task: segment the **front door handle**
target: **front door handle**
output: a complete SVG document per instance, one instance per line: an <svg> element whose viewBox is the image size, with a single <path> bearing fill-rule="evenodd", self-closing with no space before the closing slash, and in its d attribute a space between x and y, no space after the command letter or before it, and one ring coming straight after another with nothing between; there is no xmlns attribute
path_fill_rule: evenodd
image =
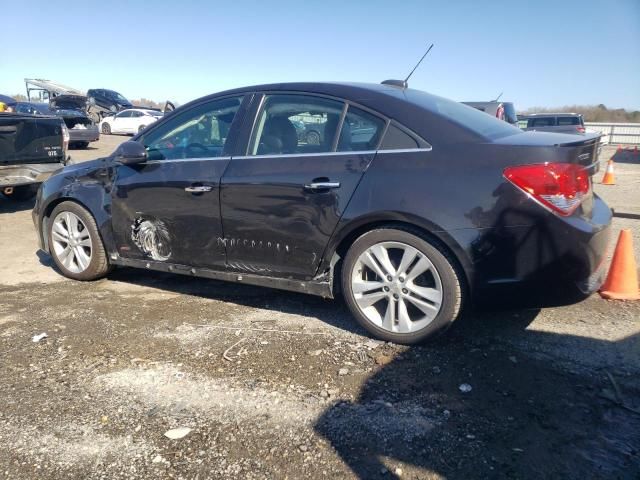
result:
<svg viewBox="0 0 640 480"><path fill-rule="evenodd" d="M315 191L322 190L334 189L340 187L340 182L322 181L314 181L307 184L303 187L307 190Z"/></svg>
<svg viewBox="0 0 640 480"><path fill-rule="evenodd" d="M200 185L191 185L193 186L185 187L184 191L191 193L201 193L210 192L213 188L212 186Z"/></svg>

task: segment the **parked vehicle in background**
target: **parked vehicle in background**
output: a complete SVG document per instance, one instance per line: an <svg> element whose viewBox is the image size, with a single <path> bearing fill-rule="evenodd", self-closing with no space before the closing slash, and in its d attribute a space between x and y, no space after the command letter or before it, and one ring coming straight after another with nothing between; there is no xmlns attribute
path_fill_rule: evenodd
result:
<svg viewBox="0 0 640 480"><path fill-rule="evenodd" d="M163 113L157 110L147 109L138 109L134 108L121 111L121 112L107 116L100 122L100 131L104 134L134 134L140 132L159 119L163 117Z"/></svg>
<svg viewBox="0 0 640 480"><path fill-rule="evenodd" d="M106 116L123 110L132 108L133 106L129 100L119 93L113 90L98 88L100 89L90 89L86 92L89 99L89 104L88 111L92 119L97 123L98 123Z"/></svg>
<svg viewBox="0 0 640 480"><path fill-rule="evenodd" d="M0 111L10 112L15 111L15 108L17 101L13 98L12 97L0 94L0 103L4 104L4 109Z"/></svg>
<svg viewBox="0 0 640 480"><path fill-rule="evenodd" d="M567 301L596 290L602 282L612 214L608 206L593 192L590 178L598 170L597 137L524 131L463 104L405 87L401 86L327 83L300 83L254 86L218 93L189 103L145 129L106 158L67 167L42 185L32 214L42 247L65 276L79 280L95 280L119 265L232 281L332 297L340 290L355 319L373 335L392 342L416 343L449 326L474 294L482 296L493 288L565 294ZM293 122L312 115L323 123L324 141L317 145L301 141Z"/></svg>
<svg viewBox="0 0 640 480"><path fill-rule="evenodd" d="M0 113L0 191L10 199L19 200L27 200L36 194L38 186L55 171L63 167L66 161L66 152L68 141L68 133L65 125L60 118L52 116L38 116L15 113Z"/></svg>
<svg viewBox="0 0 640 480"><path fill-rule="evenodd" d="M473 101L469 102L461 102L464 104L474 108L513 125L517 125L518 119L515 108L512 102L506 102L494 101L482 102Z"/></svg>
<svg viewBox="0 0 640 480"><path fill-rule="evenodd" d="M585 133L586 130L584 124L583 115L576 113L535 113L531 114L524 114L518 115L518 126L524 130L544 131L566 133Z"/></svg>
<svg viewBox="0 0 640 480"><path fill-rule="evenodd" d="M78 95L58 95L50 100L49 104L30 102L18 102L16 106L16 111L20 113L49 116L53 115L62 118L69 132L69 142L70 146L81 148L85 148L92 142L99 140L99 132L98 127L87 115L84 109L86 97Z"/></svg>

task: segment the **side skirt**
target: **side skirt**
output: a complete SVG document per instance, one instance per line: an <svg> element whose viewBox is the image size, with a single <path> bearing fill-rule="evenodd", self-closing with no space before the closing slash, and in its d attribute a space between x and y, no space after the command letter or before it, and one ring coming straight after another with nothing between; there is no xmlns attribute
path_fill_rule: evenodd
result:
<svg viewBox="0 0 640 480"><path fill-rule="evenodd" d="M309 281L302 281L291 279L272 277L243 273L221 271L187 266L162 262L141 260L119 257L115 259L110 257L110 264L124 266L187 275L197 277L233 282L278 289L320 296L324 298L334 298L331 284L326 278Z"/></svg>

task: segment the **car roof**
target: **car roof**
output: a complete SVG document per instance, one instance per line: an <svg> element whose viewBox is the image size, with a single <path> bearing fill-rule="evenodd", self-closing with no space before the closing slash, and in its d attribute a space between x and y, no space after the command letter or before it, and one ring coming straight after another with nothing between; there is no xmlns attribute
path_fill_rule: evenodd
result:
<svg viewBox="0 0 640 480"><path fill-rule="evenodd" d="M540 117L563 116L582 116L582 114L576 113L533 113L531 114L519 114L518 116L519 118Z"/></svg>
<svg viewBox="0 0 640 480"><path fill-rule="evenodd" d="M305 92L336 97L360 104L402 124L411 129L430 143L437 141L447 142L454 141L478 141L483 139L463 125L450 122L436 121L442 119L442 115L437 111L436 102L442 98L420 90L409 88L405 89L389 85L368 83L346 82L294 82L257 85L228 90L209 95L192 101L175 110L178 111L200 102L216 98L222 96L255 92Z"/></svg>

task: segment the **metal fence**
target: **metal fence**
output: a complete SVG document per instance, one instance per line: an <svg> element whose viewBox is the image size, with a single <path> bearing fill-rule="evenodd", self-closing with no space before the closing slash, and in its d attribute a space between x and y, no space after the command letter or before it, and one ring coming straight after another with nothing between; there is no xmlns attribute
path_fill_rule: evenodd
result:
<svg viewBox="0 0 640 480"><path fill-rule="evenodd" d="M589 122L585 122L585 127L588 129L597 131L603 134L610 144L640 144L640 123L611 123Z"/></svg>

